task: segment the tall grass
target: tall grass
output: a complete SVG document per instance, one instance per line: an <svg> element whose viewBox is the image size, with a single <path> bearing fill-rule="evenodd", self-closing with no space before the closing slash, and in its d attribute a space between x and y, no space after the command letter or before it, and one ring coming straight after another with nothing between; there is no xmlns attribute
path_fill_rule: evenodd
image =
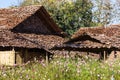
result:
<svg viewBox="0 0 120 80"><path fill-rule="evenodd" d="M120 65L119 61L112 63L107 64L109 63L102 62L95 60L90 59L88 60L84 60L77 58L79 59L57 59L52 61L47 65L43 63L36 62L27 64L28 65L13 67L5 66L1 66L0 75L0 80L120 80Z"/></svg>

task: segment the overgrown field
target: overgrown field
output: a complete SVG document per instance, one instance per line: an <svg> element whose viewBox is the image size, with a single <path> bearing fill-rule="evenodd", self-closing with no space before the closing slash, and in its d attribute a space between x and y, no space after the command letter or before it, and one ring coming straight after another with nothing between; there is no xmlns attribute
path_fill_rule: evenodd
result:
<svg viewBox="0 0 120 80"><path fill-rule="evenodd" d="M79 58L77 59L58 59L51 61L48 65L37 61L33 63L34 62L26 64L28 65L18 66L20 67L16 66L11 67L5 66L1 66L0 75L0 80L120 80L120 65L119 60L114 62L111 62L107 63L89 59L90 60L84 60Z"/></svg>

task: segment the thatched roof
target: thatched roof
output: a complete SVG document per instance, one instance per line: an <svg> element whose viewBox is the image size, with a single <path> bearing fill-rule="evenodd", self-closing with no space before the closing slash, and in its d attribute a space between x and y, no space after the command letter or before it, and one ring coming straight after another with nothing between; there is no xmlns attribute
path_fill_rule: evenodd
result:
<svg viewBox="0 0 120 80"><path fill-rule="evenodd" d="M104 28L106 27L91 28L82 28L77 31L72 37L72 38L63 44L61 45L57 45L56 48L59 49L63 49L68 48L66 49L70 48L73 49L77 48L81 49L79 48L90 48L88 49L93 48L109 48L107 49L113 48L120 49L120 34L119 36L120 32L120 27L116 25L115 27L115 25L113 26L108 27Z"/></svg>
<svg viewBox="0 0 120 80"><path fill-rule="evenodd" d="M26 33L25 32L33 33L42 34L40 33L47 34L53 34L62 35L63 37L64 33L63 32L53 20L47 12L43 6L24 6L26 7L12 8L4 9L0 9L0 29L12 29L12 31L18 32L22 32Z"/></svg>
<svg viewBox="0 0 120 80"><path fill-rule="evenodd" d="M40 35L32 34L18 33L14 33L8 30L0 30L0 46L3 47L16 47L31 48L48 49L53 47L54 45L58 44L62 44L64 40L63 38L58 36L52 35Z"/></svg>

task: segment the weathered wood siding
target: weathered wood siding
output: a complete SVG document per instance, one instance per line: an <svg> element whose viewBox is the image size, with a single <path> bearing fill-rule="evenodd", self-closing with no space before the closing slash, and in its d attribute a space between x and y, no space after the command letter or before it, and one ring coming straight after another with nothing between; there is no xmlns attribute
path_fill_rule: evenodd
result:
<svg viewBox="0 0 120 80"><path fill-rule="evenodd" d="M15 63L17 64L21 64L25 61L22 60L24 60L22 50L18 51L16 51L15 54Z"/></svg>
<svg viewBox="0 0 120 80"><path fill-rule="evenodd" d="M44 20L42 20L35 14L29 17L21 23L16 26L12 31L24 33L34 33L41 34L39 33L46 34L51 34L51 31L47 28L47 24L44 22L42 21Z"/></svg>
<svg viewBox="0 0 120 80"><path fill-rule="evenodd" d="M24 61L25 63L29 61L33 61L37 60L40 61L44 59L45 59L45 52L41 51L37 52L31 52L27 50L25 50L24 57Z"/></svg>
<svg viewBox="0 0 120 80"><path fill-rule="evenodd" d="M18 50L14 53L16 54L15 57L15 62L16 64L20 64L27 63L29 61L33 61L37 60L40 61L44 59L45 59L45 52L42 50L37 51L33 50L35 51L30 50L30 51L27 49L21 49L19 50Z"/></svg>
<svg viewBox="0 0 120 80"><path fill-rule="evenodd" d="M114 61L115 59L119 59L120 57L120 51L116 51L116 53L115 55L115 52L113 51L112 51L107 60L108 61ZM114 56L116 55L116 57Z"/></svg>
<svg viewBox="0 0 120 80"><path fill-rule="evenodd" d="M41 49L31 49L19 48L15 48L12 50L11 51L12 48L0 48L0 65L5 65L14 66L12 65L16 64L20 65L28 62L29 61L33 61L37 60L40 61L45 60L46 52L45 50Z"/></svg>
<svg viewBox="0 0 120 80"><path fill-rule="evenodd" d="M15 51L13 50L11 51L0 51L0 65L14 65L15 63Z"/></svg>

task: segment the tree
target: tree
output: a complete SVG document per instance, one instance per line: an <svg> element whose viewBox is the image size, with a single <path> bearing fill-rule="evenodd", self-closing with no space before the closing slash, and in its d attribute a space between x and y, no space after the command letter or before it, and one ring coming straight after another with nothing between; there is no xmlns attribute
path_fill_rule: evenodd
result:
<svg viewBox="0 0 120 80"><path fill-rule="evenodd" d="M113 5L112 15L113 19L112 19L111 23L118 23L116 24L120 23L120 0L114 0L113 4L112 7Z"/></svg>
<svg viewBox="0 0 120 80"><path fill-rule="evenodd" d="M114 2L110 0L94 0L92 1L94 5L93 12L93 21L97 23L97 24L101 26L101 25L104 26L112 24L115 20L119 18L118 15L119 13L117 12L120 12L119 10L120 8L118 5L118 3L114 3L117 1L115 0L115 2Z"/></svg>
<svg viewBox="0 0 120 80"><path fill-rule="evenodd" d="M68 33L70 35L74 33L78 28L83 27L88 27L93 25L92 16L92 9L93 5L91 1L89 0L24 0L20 5L20 6L31 5L36 4L40 4L44 6L45 6L45 7L49 12L50 14L56 22L63 30L64 31Z"/></svg>
<svg viewBox="0 0 120 80"><path fill-rule="evenodd" d="M92 0L92 1L94 5L94 9L95 9L93 13L94 16L93 21L94 19L94 23L95 21L101 25L106 25L117 24L115 23L119 24L120 22L120 16L119 18L120 10L120 0Z"/></svg>

